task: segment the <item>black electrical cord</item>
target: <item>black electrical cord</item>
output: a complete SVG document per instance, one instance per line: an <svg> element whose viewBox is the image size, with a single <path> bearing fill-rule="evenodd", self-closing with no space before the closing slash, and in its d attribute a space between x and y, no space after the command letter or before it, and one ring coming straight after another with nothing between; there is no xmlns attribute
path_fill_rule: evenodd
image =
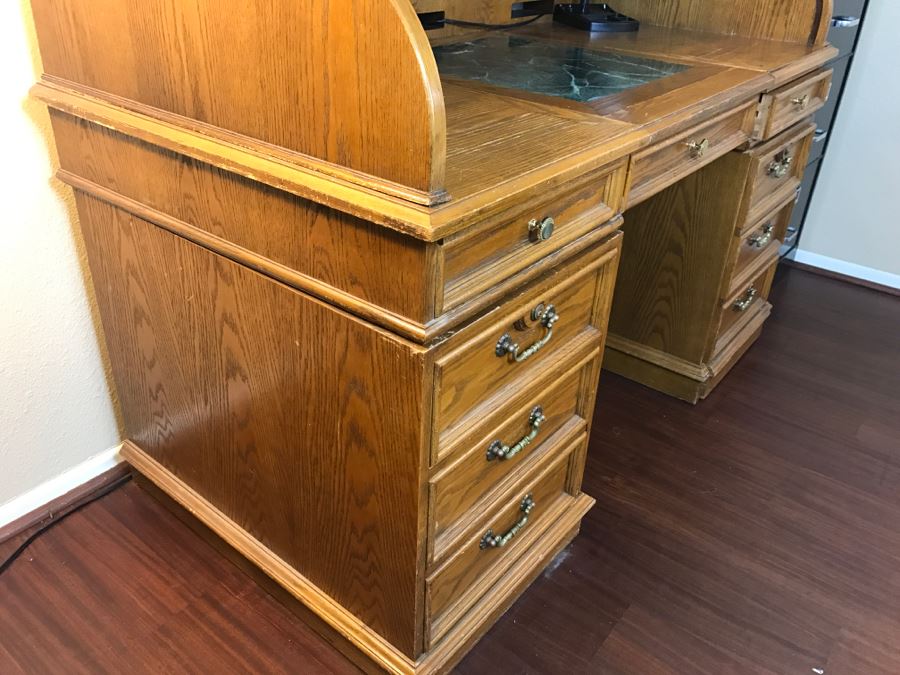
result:
<svg viewBox="0 0 900 675"><path fill-rule="evenodd" d="M531 24L546 15L540 14L523 21L503 24L492 24L473 22L456 19L443 19L444 24L461 27L480 28L490 30L499 30L519 27Z"/></svg>
<svg viewBox="0 0 900 675"><path fill-rule="evenodd" d="M0 575L7 571L11 566L25 551L28 547L42 535L74 514L91 504L106 496L112 492L120 488L132 479L130 474L120 478L61 516L50 520L33 533L8 557L0 564Z"/></svg>

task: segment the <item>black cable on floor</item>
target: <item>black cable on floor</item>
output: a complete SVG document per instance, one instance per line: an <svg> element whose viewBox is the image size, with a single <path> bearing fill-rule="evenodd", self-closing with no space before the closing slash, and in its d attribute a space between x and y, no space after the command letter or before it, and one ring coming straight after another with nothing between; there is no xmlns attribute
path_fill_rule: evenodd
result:
<svg viewBox="0 0 900 675"><path fill-rule="evenodd" d="M456 19L443 19L443 23L446 24L460 27L481 28L491 30L509 29L527 25L532 23L546 15L540 14L523 21L503 24L492 24L473 22Z"/></svg>
<svg viewBox="0 0 900 675"><path fill-rule="evenodd" d="M8 557L0 564L0 575L7 571L11 566L25 551L29 546L41 536L48 531L82 509L120 488L132 479L132 476L129 474L120 478L95 494L85 501L59 517L50 520L33 533Z"/></svg>

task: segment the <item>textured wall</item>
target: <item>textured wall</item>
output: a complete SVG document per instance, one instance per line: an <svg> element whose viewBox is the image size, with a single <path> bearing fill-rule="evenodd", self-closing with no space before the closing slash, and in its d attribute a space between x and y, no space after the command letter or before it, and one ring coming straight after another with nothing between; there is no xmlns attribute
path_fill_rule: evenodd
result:
<svg viewBox="0 0 900 675"><path fill-rule="evenodd" d="M27 98L27 90L35 80L38 60L27 2L6 0L0 4L0 124L4 135L0 201L4 205L0 226L0 506L120 442L85 282L86 270L74 226L74 210L71 192L52 178L53 151L47 114L43 106Z"/></svg>
<svg viewBox="0 0 900 675"><path fill-rule="evenodd" d="M800 246L805 251L900 276L900 219L897 202L900 185L900 75L897 46L900 21L900 1L873 0L869 5L858 48L828 150L809 211Z"/></svg>

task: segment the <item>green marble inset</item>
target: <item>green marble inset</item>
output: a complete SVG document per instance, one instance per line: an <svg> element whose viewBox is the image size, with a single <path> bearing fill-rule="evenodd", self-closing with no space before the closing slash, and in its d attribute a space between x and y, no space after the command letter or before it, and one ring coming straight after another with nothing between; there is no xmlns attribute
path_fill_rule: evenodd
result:
<svg viewBox="0 0 900 675"><path fill-rule="evenodd" d="M500 87L520 89L535 93L587 102L624 91L686 70L688 66L628 55L590 50L558 43L507 35L497 35L471 41L433 47L440 73L445 76L480 81Z"/></svg>

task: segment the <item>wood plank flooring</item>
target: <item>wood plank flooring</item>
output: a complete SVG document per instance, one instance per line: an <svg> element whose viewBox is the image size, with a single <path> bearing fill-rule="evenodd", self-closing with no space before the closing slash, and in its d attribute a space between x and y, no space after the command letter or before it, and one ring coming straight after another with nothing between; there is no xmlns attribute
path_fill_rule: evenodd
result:
<svg viewBox="0 0 900 675"><path fill-rule="evenodd" d="M607 373L602 378L584 490L599 500L575 541L458 667L458 673L598 673L620 675L763 673L900 675L900 299L789 268L781 271L773 291L774 314L761 339L707 401L694 408ZM355 669L327 643L137 485L131 484L78 513L40 539L0 580L0 673L349 673Z"/></svg>

